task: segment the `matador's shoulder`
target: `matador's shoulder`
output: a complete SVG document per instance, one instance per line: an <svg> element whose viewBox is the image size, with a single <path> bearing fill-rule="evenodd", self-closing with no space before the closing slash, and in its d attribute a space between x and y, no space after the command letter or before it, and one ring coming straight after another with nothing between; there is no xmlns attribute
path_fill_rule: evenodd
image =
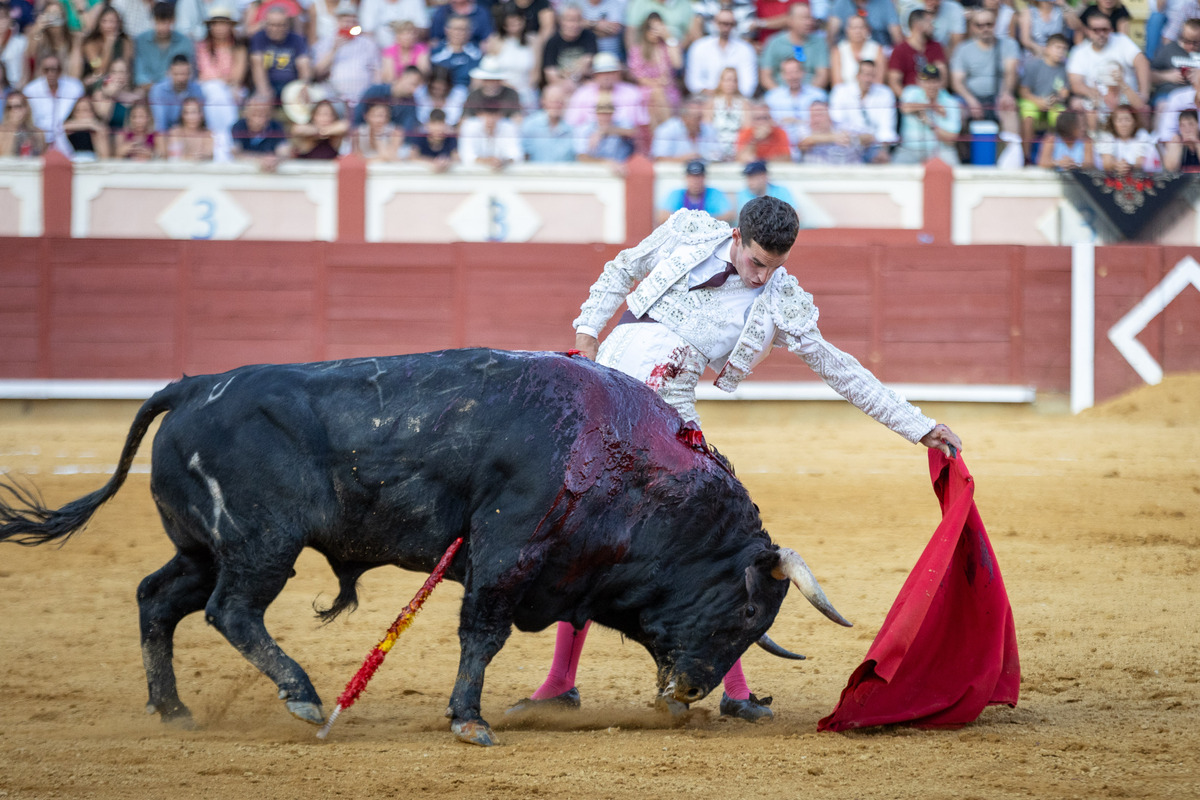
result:
<svg viewBox="0 0 1200 800"><path fill-rule="evenodd" d="M780 328L790 333L797 335L815 326L819 313L812 296L801 287L795 277L784 270L780 270L771 280L769 288L773 321Z"/></svg>
<svg viewBox="0 0 1200 800"><path fill-rule="evenodd" d="M730 235L731 229L727 222L718 220L701 210L679 209L662 225L669 228L673 234L687 244L695 244L720 238Z"/></svg>

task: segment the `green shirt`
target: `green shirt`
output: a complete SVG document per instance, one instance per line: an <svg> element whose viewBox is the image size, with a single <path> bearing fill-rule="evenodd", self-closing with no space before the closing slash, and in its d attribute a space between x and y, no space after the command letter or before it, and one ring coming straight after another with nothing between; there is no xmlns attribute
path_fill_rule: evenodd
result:
<svg viewBox="0 0 1200 800"><path fill-rule="evenodd" d="M691 0L630 0L626 10L625 24L630 27L637 28L651 12L657 12L661 17L674 36L682 40L689 29L693 15L693 9Z"/></svg>
<svg viewBox="0 0 1200 800"><path fill-rule="evenodd" d="M787 58L796 58L803 63L809 80L817 69L828 68L830 63L828 46L824 36L811 35L801 48L792 44L789 31L784 30L770 37L763 48L759 61L760 67L769 69L776 83L780 82L779 66Z"/></svg>

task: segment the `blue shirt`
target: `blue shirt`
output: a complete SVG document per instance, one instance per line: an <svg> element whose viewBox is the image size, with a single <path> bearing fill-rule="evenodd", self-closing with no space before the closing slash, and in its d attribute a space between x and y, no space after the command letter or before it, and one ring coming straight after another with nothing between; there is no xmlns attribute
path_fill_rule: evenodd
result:
<svg viewBox="0 0 1200 800"><path fill-rule="evenodd" d="M686 188L677 189L669 195L662 210L672 212L684 208L705 210L710 216L717 217L728 213L733 209L724 193L711 187L706 187L705 194L701 203L698 199L687 198Z"/></svg>
<svg viewBox="0 0 1200 800"><path fill-rule="evenodd" d="M868 0L865 10L865 20L870 30L871 38L883 46L892 47L892 42L888 28L892 25L899 26L900 22L895 3L890 0ZM829 15L839 18L843 22L838 38L844 38L846 23L850 17L858 15L858 9L853 0L835 0ZM880 64L879 69L885 68Z"/></svg>
<svg viewBox="0 0 1200 800"><path fill-rule="evenodd" d="M310 55L306 39L295 32L290 32L283 42L277 42L269 38L265 30L260 30L250 38L249 49L250 58L259 59L266 72L268 80L277 97L287 83L298 79L299 73L296 63L299 58Z"/></svg>
<svg viewBox="0 0 1200 800"><path fill-rule="evenodd" d="M573 129L561 118L556 126L551 127L547 113L540 110L526 118L521 126L522 146L529 162L540 163L552 163L573 162L576 156Z"/></svg>
<svg viewBox="0 0 1200 800"><path fill-rule="evenodd" d="M203 105L204 95L200 85L196 81L190 80L182 91L176 92L170 78L165 78L151 87L147 97L154 118L155 130L160 131L166 131L178 123L181 117L181 107L184 100L193 97L199 99Z"/></svg>
<svg viewBox="0 0 1200 800"><path fill-rule="evenodd" d="M188 37L176 31L171 31L171 38L165 49L161 48L155 37L155 30L149 30L134 38L133 79L134 85L138 87L155 84L166 77L170 63L177 54L186 56L194 71L195 59L193 43Z"/></svg>
<svg viewBox="0 0 1200 800"><path fill-rule="evenodd" d="M462 51L453 52L447 44L430 54L431 65L435 67L441 66L447 68L451 73L454 86L468 87L470 83L470 72L479 64L483 53L473 44L469 43L464 46Z"/></svg>
<svg viewBox="0 0 1200 800"><path fill-rule="evenodd" d="M492 33L494 29L491 13L482 4L477 2L473 11L466 15L471 23L471 43L478 45ZM447 3L438 7L433 13L430 22L429 37L431 45L441 45L445 39L445 26L450 17L454 15L451 6Z"/></svg>

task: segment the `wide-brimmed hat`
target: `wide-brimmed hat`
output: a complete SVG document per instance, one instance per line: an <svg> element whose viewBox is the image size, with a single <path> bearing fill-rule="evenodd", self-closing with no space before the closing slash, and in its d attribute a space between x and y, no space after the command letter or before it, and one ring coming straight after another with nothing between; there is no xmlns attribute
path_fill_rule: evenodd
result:
<svg viewBox="0 0 1200 800"><path fill-rule="evenodd" d="M313 105L330 97L322 85L309 85L299 79L286 84L280 95L280 100L283 111L287 118L296 124L308 124L311 120Z"/></svg>
<svg viewBox="0 0 1200 800"><path fill-rule="evenodd" d="M469 76L472 79L487 80L503 80L505 76L500 70L500 62L497 56L491 55L486 55L481 60L478 65L470 71Z"/></svg>
<svg viewBox="0 0 1200 800"><path fill-rule="evenodd" d="M205 21L209 23L217 21L225 21L233 23L237 21L233 11L230 7L222 5L213 5L208 11Z"/></svg>
<svg viewBox="0 0 1200 800"><path fill-rule="evenodd" d="M614 55L608 52L600 52L593 57L592 68L592 73L596 74L608 72L617 72L621 71L622 67L620 60Z"/></svg>

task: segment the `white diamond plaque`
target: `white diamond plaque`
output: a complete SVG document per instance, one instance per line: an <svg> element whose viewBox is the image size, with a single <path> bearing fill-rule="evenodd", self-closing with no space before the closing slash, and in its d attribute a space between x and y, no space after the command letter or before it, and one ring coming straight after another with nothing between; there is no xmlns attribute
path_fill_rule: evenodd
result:
<svg viewBox="0 0 1200 800"><path fill-rule="evenodd" d="M155 220L161 229L174 239L209 239L230 240L239 238L251 224L251 217L228 195L220 189L193 187L183 192Z"/></svg>

